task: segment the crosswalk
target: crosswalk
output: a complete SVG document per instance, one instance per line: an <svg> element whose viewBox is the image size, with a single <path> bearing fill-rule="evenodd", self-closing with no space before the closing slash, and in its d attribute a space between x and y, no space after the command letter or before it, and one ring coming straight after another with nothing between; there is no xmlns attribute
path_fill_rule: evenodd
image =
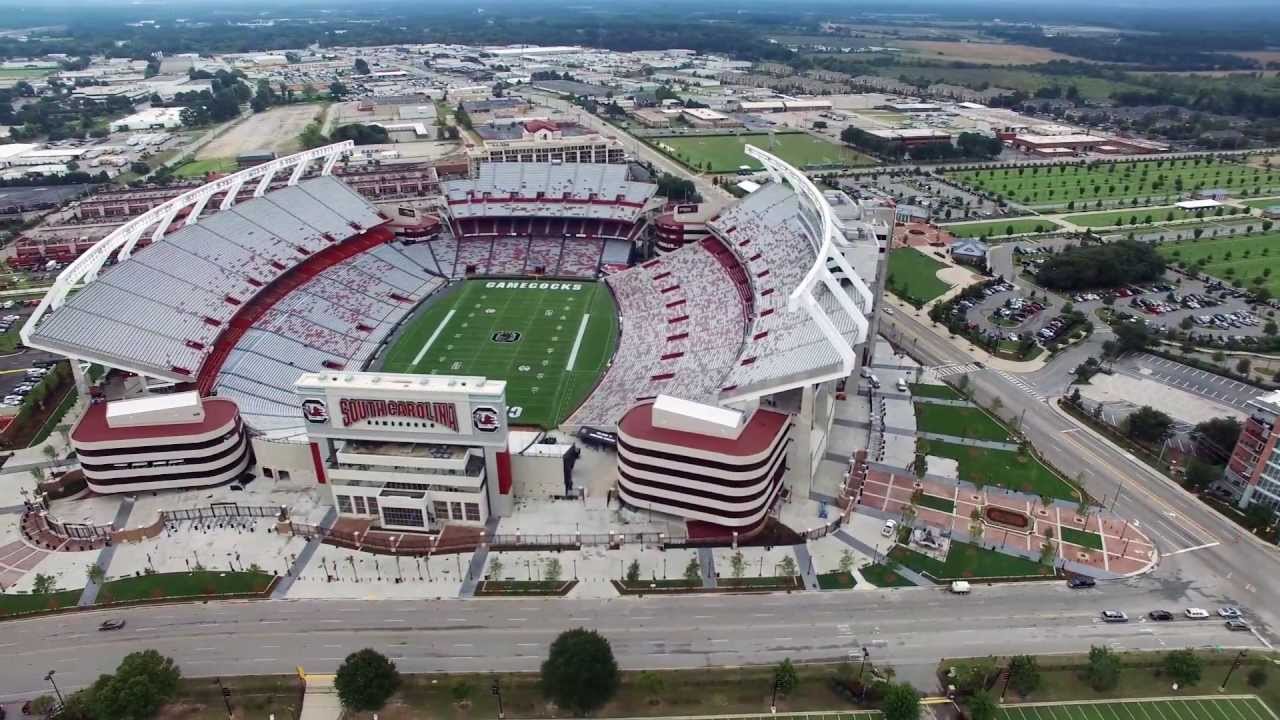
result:
<svg viewBox="0 0 1280 720"><path fill-rule="evenodd" d="M979 368L976 363L970 363L962 364L955 363L931 367L930 370L935 377L940 379L949 376L968 373L977 371Z"/></svg>
<svg viewBox="0 0 1280 720"><path fill-rule="evenodd" d="M994 372L1020 389L1027 393L1040 402L1048 402L1048 398L1036 390L1035 387L1018 377L1003 370L992 368Z"/></svg>

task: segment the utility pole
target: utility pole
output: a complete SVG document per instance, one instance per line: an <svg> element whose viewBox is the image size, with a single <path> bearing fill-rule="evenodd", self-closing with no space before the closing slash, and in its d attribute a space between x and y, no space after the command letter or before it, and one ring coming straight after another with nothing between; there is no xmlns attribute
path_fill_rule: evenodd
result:
<svg viewBox="0 0 1280 720"><path fill-rule="evenodd" d="M216 678L215 681L219 688L222 696L229 720L233 717L233 710L230 702L231 690L223 685L220 678Z"/></svg>
<svg viewBox="0 0 1280 720"><path fill-rule="evenodd" d="M1242 650L1237 655L1233 661L1221 685L1218 690L1219 693L1224 692L1231 676L1247 656L1247 652Z"/></svg>
<svg viewBox="0 0 1280 720"><path fill-rule="evenodd" d="M59 707L62 707L65 703L62 695L54 680L55 670L51 670L46 674L45 678L52 686L58 699Z"/></svg>
<svg viewBox="0 0 1280 720"><path fill-rule="evenodd" d="M505 717L502 701L501 690L498 677L496 674L492 677L491 692L496 698L497 704L497 717L501 720Z"/></svg>

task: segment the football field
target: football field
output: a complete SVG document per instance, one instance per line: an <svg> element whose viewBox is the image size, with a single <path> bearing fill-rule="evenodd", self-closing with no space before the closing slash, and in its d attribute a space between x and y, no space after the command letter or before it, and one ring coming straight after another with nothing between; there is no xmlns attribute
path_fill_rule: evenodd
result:
<svg viewBox="0 0 1280 720"><path fill-rule="evenodd" d="M774 154L787 162L802 168L807 166L846 167L874 164L874 160L848 147L801 132L777 133L772 138L767 134L701 135L652 137L650 141L661 151L695 170L716 173L733 173L745 165L755 172L762 169L760 162L745 155L744 148L749 143Z"/></svg>
<svg viewBox="0 0 1280 720"><path fill-rule="evenodd" d="M1010 705L1002 707L998 716L1002 720L1276 720L1275 714L1257 697L1228 696L1224 697L1193 697L1182 699L1139 700L1029 705Z"/></svg>
<svg viewBox="0 0 1280 720"><path fill-rule="evenodd" d="M618 333L616 309L610 294L602 284L586 281L495 280L467 280L424 309L405 326L386 351L380 369L388 372L434 374L473 375L508 381L506 394L510 424L552 428L570 414L585 398L609 363Z"/></svg>

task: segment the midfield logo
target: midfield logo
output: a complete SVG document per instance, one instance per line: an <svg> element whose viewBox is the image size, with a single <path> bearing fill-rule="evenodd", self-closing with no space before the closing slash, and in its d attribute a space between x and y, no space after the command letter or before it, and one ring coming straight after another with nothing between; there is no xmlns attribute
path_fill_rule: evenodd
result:
<svg viewBox="0 0 1280 720"><path fill-rule="evenodd" d="M521 333L517 331L497 331L492 334L491 338L494 343L511 343L518 342L521 337Z"/></svg>

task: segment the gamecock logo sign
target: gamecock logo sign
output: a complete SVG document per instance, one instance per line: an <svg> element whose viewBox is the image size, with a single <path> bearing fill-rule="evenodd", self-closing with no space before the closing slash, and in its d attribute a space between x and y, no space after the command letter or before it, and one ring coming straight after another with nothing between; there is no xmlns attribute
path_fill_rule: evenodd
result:
<svg viewBox="0 0 1280 720"><path fill-rule="evenodd" d="M498 411L493 407L482 406L474 409L472 415L473 425L477 431L489 433L496 432L500 427L500 417Z"/></svg>

